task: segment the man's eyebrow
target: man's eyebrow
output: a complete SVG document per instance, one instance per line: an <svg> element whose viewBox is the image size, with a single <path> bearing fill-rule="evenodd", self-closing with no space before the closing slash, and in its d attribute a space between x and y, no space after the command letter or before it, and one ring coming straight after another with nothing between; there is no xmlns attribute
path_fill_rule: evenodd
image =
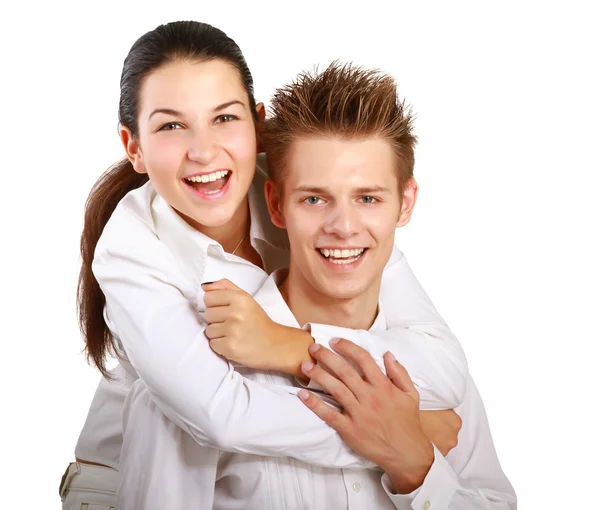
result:
<svg viewBox="0 0 600 510"><path fill-rule="evenodd" d="M387 187L379 185L375 185L373 186L361 187L353 189L353 192L357 194L382 193L391 193L391 190ZM322 187L312 186L303 185L293 189L292 192L310 193L319 194L331 194L331 189Z"/></svg>
<svg viewBox="0 0 600 510"><path fill-rule="evenodd" d="M313 186L302 185L297 187L292 190L292 192L306 193L323 194L330 194L331 190L328 188L319 187Z"/></svg>
<svg viewBox="0 0 600 510"><path fill-rule="evenodd" d="M374 185L376 186L364 187L356 188L354 191L358 194L381 193L391 193L391 190L387 187L379 185Z"/></svg>
<svg viewBox="0 0 600 510"><path fill-rule="evenodd" d="M168 108L157 108L159 109L155 109L149 116L148 119L150 119L153 115L161 113L177 117L182 117L183 115L182 113L176 110Z"/></svg>
<svg viewBox="0 0 600 510"><path fill-rule="evenodd" d="M241 105L244 109L246 105L242 102L238 100L232 100L217 106L213 108L213 112L218 112L223 110L231 106L236 104Z"/></svg>

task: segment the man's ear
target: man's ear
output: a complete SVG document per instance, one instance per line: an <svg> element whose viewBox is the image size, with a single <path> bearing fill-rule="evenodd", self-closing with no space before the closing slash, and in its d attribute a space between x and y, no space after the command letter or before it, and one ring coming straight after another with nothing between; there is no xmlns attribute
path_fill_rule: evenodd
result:
<svg viewBox="0 0 600 510"><path fill-rule="evenodd" d="M265 197L272 223L279 228L285 229L285 219L281 211L282 207L281 195L279 187L272 179L268 179L265 183L264 189L265 193Z"/></svg>
<svg viewBox="0 0 600 510"><path fill-rule="evenodd" d="M133 135L130 129L124 126L120 126L120 137L128 158L136 172L140 174L145 174L147 173L138 139Z"/></svg>
<svg viewBox="0 0 600 510"><path fill-rule="evenodd" d="M402 196L402 204L398 221L396 227L402 227L409 223L416 203L419 188L415 178L410 178L406 184Z"/></svg>
<svg viewBox="0 0 600 510"><path fill-rule="evenodd" d="M266 116L265 108L264 103L256 103L256 110L258 118L255 122L256 133L257 149L257 153L265 152L264 146L262 142L262 138L264 123Z"/></svg>

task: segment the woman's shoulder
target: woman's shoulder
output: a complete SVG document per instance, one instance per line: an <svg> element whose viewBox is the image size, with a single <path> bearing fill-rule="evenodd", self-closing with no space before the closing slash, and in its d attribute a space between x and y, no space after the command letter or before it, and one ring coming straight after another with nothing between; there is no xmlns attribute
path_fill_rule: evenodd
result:
<svg viewBox="0 0 600 510"><path fill-rule="evenodd" d="M101 253L119 246L129 246L133 243L139 246L146 241L158 240L152 213L152 206L157 194L149 181L141 187L131 191L119 202L103 230L96 248L96 254Z"/></svg>

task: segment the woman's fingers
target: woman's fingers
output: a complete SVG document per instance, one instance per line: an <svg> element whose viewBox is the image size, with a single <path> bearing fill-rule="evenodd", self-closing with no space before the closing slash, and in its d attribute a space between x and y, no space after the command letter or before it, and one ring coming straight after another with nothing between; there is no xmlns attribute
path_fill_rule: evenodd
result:
<svg viewBox="0 0 600 510"><path fill-rule="evenodd" d="M220 323L224 322L230 313L230 306L214 306L214 307L205 308L204 317L205 322L209 324Z"/></svg>

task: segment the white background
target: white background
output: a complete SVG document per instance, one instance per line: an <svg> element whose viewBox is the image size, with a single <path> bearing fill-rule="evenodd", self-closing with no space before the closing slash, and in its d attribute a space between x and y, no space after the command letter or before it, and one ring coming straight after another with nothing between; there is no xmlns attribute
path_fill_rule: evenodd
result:
<svg viewBox="0 0 600 510"><path fill-rule="evenodd" d="M417 115L418 145L416 175L422 189L412 224L399 232L398 241L421 282L462 343L485 402L501 463L519 495L521 509L597 508L598 477L598 346L599 286L598 210L600 110L600 30L592 2L361 2L196 2L164 2L153 8L148 2L86 3L47 2L6 4L1 9L1 202L2 408L2 508L59 508L58 483L72 453L99 375L85 363L75 316L75 294L79 237L87 192L103 170L123 155L117 136L117 108L121 65L134 40L160 23L182 19L206 21L225 31L241 45L256 80L256 98L267 102L274 88L288 81L298 71L339 58L392 72Z"/></svg>

